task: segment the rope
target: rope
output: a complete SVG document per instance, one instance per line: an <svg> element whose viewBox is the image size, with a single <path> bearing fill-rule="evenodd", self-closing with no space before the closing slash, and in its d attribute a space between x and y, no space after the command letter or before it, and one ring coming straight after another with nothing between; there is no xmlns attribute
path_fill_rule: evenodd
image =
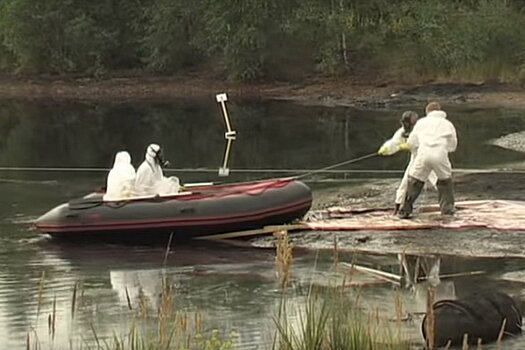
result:
<svg viewBox="0 0 525 350"><path fill-rule="evenodd" d="M0 167L0 171L60 171L60 172L64 171L69 172L109 172L110 169L104 168L84 168L52 167L14 167L6 166L4 167Z"/></svg>
<svg viewBox="0 0 525 350"><path fill-rule="evenodd" d="M375 152L356 158L352 159L342 162L328 166L327 167L316 170L310 172L297 177L298 178L302 178L314 174L326 171L340 166L353 163L370 158L374 157L379 155Z"/></svg>
<svg viewBox="0 0 525 350"><path fill-rule="evenodd" d="M0 170L25 171L77 171L92 172L109 171L108 169L100 168L42 168L20 167L0 167ZM353 163L370 158L374 157L379 155L375 152L359 157L338 163L319 169L308 172L299 176L295 176L294 178L298 179L313 175L317 173L326 172L334 168ZM175 171L177 169L163 169L167 172ZM209 169L202 169L200 171L205 171Z"/></svg>
<svg viewBox="0 0 525 350"><path fill-rule="evenodd" d="M242 173L304 173L301 177L321 172L326 173L343 174L347 173L376 174L402 174L405 170L364 169L353 169L333 170L333 168L372 157L372 154L339 163L320 169L315 170L309 169L266 169L262 168L258 169L243 168L235 169L230 169L231 172ZM0 168L0 171L10 171L61 172L109 172L111 168L96 168L80 167L76 168L68 167L17 167L5 166ZM490 173L519 174L525 174L525 170L502 168L476 169L455 168L452 173L476 174L479 173ZM197 173L217 173L217 168L168 168L163 170L166 172Z"/></svg>
<svg viewBox="0 0 525 350"><path fill-rule="evenodd" d="M300 175L293 176L289 176L289 178L296 179L300 179L317 173L326 172L331 169L344 165L353 163L366 159L376 156L377 156L377 152L375 152L363 156L345 161L338 163L322 168L311 171L308 171L307 173ZM268 181L276 179L278 179L274 177L266 179L264 179Z"/></svg>

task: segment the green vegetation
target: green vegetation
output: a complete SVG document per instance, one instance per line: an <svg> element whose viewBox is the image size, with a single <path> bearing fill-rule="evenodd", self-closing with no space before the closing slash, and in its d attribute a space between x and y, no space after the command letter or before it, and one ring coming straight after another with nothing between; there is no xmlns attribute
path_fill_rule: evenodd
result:
<svg viewBox="0 0 525 350"><path fill-rule="evenodd" d="M388 320L380 318L379 313L368 313L361 308L357 299L353 299L348 293L325 292L316 294L309 294L306 300L304 310L287 310L286 301L283 302L281 313L276 319L278 333L274 346L274 350L315 350L319 349L340 350L407 350L411 349L411 342L401 329L401 325L397 322L394 326ZM294 323L289 315L295 313L299 314Z"/></svg>
<svg viewBox="0 0 525 350"><path fill-rule="evenodd" d="M72 0L0 0L0 73L21 73L74 74L102 76L123 71L141 73L169 74L189 70L236 80L296 80L314 76L341 76L357 74L367 77L387 77L409 81L421 81L426 79L485 80L522 83L525 79L525 2L516 0L490 0L468 1L446 0L403 0L397 1L375 0L178 0L94 1Z"/></svg>
<svg viewBox="0 0 525 350"><path fill-rule="evenodd" d="M378 311L374 312L366 309L362 304L360 293L353 289L346 289L342 286L315 291L312 284L303 302L297 303L289 303L288 296L290 291L286 287L286 282L290 275L289 271L292 261L293 251L287 232L283 230L274 234L276 238L276 265L282 288L282 296L278 314L273 318L277 328L273 346L273 350L317 350L321 349L334 350L410 350L413 345L402 329L401 320L403 307L398 293L395 300L396 322L393 327L391 321L380 316ZM337 243L334 247L334 263L338 264Z"/></svg>

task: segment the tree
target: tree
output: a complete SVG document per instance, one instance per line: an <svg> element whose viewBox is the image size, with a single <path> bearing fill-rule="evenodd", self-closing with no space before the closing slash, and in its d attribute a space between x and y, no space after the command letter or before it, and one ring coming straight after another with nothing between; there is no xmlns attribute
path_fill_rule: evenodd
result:
<svg viewBox="0 0 525 350"><path fill-rule="evenodd" d="M178 1L168 0L156 0L147 8L146 17L145 35L143 44L147 66L154 71L163 72L172 72L190 64L193 64L200 59L200 54L193 42L195 34L202 23L199 22L200 4L200 0L182 0Z"/></svg>

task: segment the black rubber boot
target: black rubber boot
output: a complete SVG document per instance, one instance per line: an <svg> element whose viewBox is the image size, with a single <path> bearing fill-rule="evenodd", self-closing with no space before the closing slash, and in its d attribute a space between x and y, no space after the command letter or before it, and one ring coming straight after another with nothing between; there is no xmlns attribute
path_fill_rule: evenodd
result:
<svg viewBox="0 0 525 350"><path fill-rule="evenodd" d="M452 178L448 178L450 179L440 180L437 181L438 195L439 204L442 215L453 215L455 211L453 183Z"/></svg>
<svg viewBox="0 0 525 350"><path fill-rule="evenodd" d="M397 215L399 211L401 204L399 203L395 203L394 212L393 210L393 215Z"/></svg>
<svg viewBox="0 0 525 350"><path fill-rule="evenodd" d="M417 179L413 177L409 176L405 198L398 213L398 217L404 219L408 218L412 215L413 207L414 203L418 197L424 185L424 182Z"/></svg>

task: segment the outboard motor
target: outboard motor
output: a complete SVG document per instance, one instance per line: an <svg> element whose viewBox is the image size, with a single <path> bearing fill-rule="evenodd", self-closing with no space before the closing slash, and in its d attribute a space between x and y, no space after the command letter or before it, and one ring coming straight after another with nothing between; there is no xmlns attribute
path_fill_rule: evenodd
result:
<svg viewBox="0 0 525 350"><path fill-rule="evenodd" d="M477 293L455 300L443 300L433 303L434 319L434 346L439 347L451 346L462 346L464 335L468 333L468 344L477 344L479 338L483 344L497 341L505 319L505 324L502 337L521 334L522 314L517 304L508 294L498 292L490 293ZM426 314L422 323L423 336L428 343L426 331L428 319Z"/></svg>

